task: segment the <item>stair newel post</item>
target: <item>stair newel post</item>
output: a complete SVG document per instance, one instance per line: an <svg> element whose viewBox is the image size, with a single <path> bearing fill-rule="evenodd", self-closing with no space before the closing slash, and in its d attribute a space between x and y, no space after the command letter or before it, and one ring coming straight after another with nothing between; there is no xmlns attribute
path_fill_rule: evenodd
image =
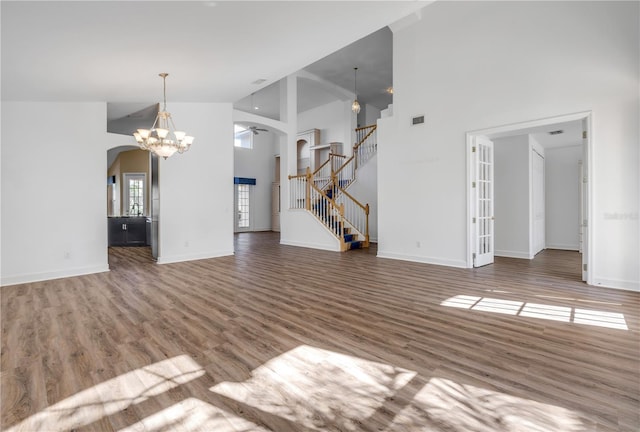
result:
<svg viewBox="0 0 640 432"><path fill-rule="evenodd" d="M334 168L332 166L331 173L331 179L332 199L336 199L337 192L336 187L337 184L338 186L337 176L336 172L332 169Z"/></svg>
<svg viewBox="0 0 640 432"><path fill-rule="evenodd" d="M306 172L306 192L305 190L306 198L305 200L306 204L306 208L309 212L311 209L311 190L312 174L310 168L311 167L307 167Z"/></svg>
<svg viewBox="0 0 640 432"><path fill-rule="evenodd" d="M370 208L368 202L365 207L366 227L365 237L365 241L367 246L369 245L369 214Z"/></svg>
<svg viewBox="0 0 640 432"><path fill-rule="evenodd" d="M340 217L339 226L340 238L344 240L344 212L345 214L344 207L344 203L340 203L339 206L339 211Z"/></svg>

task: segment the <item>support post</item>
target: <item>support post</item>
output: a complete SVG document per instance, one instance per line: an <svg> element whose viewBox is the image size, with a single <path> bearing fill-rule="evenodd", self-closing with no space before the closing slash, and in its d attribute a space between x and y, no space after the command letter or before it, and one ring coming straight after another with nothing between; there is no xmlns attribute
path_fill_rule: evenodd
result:
<svg viewBox="0 0 640 432"><path fill-rule="evenodd" d="M311 209L311 201L310 203L311 188L312 174L310 168L311 167L307 167L306 172L306 185L305 198L306 208L309 212Z"/></svg>

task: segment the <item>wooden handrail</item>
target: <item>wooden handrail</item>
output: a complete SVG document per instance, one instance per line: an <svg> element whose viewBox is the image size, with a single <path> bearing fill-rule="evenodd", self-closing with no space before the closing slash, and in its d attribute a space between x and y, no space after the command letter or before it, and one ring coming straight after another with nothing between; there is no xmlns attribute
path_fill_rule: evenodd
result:
<svg viewBox="0 0 640 432"><path fill-rule="evenodd" d="M359 127L355 129L356 132L362 130L369 128L373 128L378 126L375 123L374 125L370 125Z"/></svg>
<svg viewBox="0 0 640 432"><path fill-rule="evenodd" d="M330 158L329 158L318 168L313 172L313 176L314 176L323 168L330 162Z"/></svg>
<svg viewBox="0 0 640 432"><path fill-rule="evenodd" d="M369 215L369 208L368 204L364 205L362 204L345 190L341 187L337 185L336 186L341 192L342 193L348 197L355 203L359 206L364 210L365 210L366 214Z"/></svg>
<svg viewBox="0 0 640 432"><path fill-rule="evenodd" d="M317 192L321 194L332 206L338 209L340 209L340 205L335 202L332 198L328 197L324 191L318 188L315 184L311 183L310 184L311 188L315 189L316 191ZM343 215L343 211L342 209L341 215Z"/></svg>
<svg viewBox="0 0 640 432"><path fill-rule="evenodd" d="M307 174L303 174L299 175L288 175L288 179L290 180L294 178L306 178L307 176Z"/></svg>

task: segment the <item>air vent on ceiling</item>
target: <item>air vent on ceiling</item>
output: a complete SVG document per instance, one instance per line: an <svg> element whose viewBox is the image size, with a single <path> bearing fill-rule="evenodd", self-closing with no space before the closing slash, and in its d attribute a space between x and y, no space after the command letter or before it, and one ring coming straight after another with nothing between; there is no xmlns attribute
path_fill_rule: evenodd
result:
<svg viewBox="0 0 640 432"><path fill-rule="evenodd" d="M251 84L258 85L262 84L262 83L266 82L266 79L261 79L263 78L259 79L258 79L251 83Z"/></svg>
<svg viewBox="0 0 640 432"><path fill-rule="evenodd" d="M557 130L548 132L550 135L558 135L564 133L564 131L562 130Z"/></svg>

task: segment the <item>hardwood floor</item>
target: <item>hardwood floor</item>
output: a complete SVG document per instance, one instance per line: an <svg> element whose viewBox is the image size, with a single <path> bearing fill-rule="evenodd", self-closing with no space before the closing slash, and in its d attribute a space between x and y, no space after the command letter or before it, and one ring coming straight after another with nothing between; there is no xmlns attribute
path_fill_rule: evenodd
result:
<svg viewBox="0 0 640 432"><path fill-rule="evenodd" d="M531 431L640 431L640 294L588 286L579 281L579 256L576 252L545 251L532 261L498 258L495 264L474 271L375 258L376 249L334 253L279 245L277 233L238 234L235 256L156 266L145 248L113 248L110 252L111 272L1 288L1 406L3 431L95 430L158 431Z"/></svg>

